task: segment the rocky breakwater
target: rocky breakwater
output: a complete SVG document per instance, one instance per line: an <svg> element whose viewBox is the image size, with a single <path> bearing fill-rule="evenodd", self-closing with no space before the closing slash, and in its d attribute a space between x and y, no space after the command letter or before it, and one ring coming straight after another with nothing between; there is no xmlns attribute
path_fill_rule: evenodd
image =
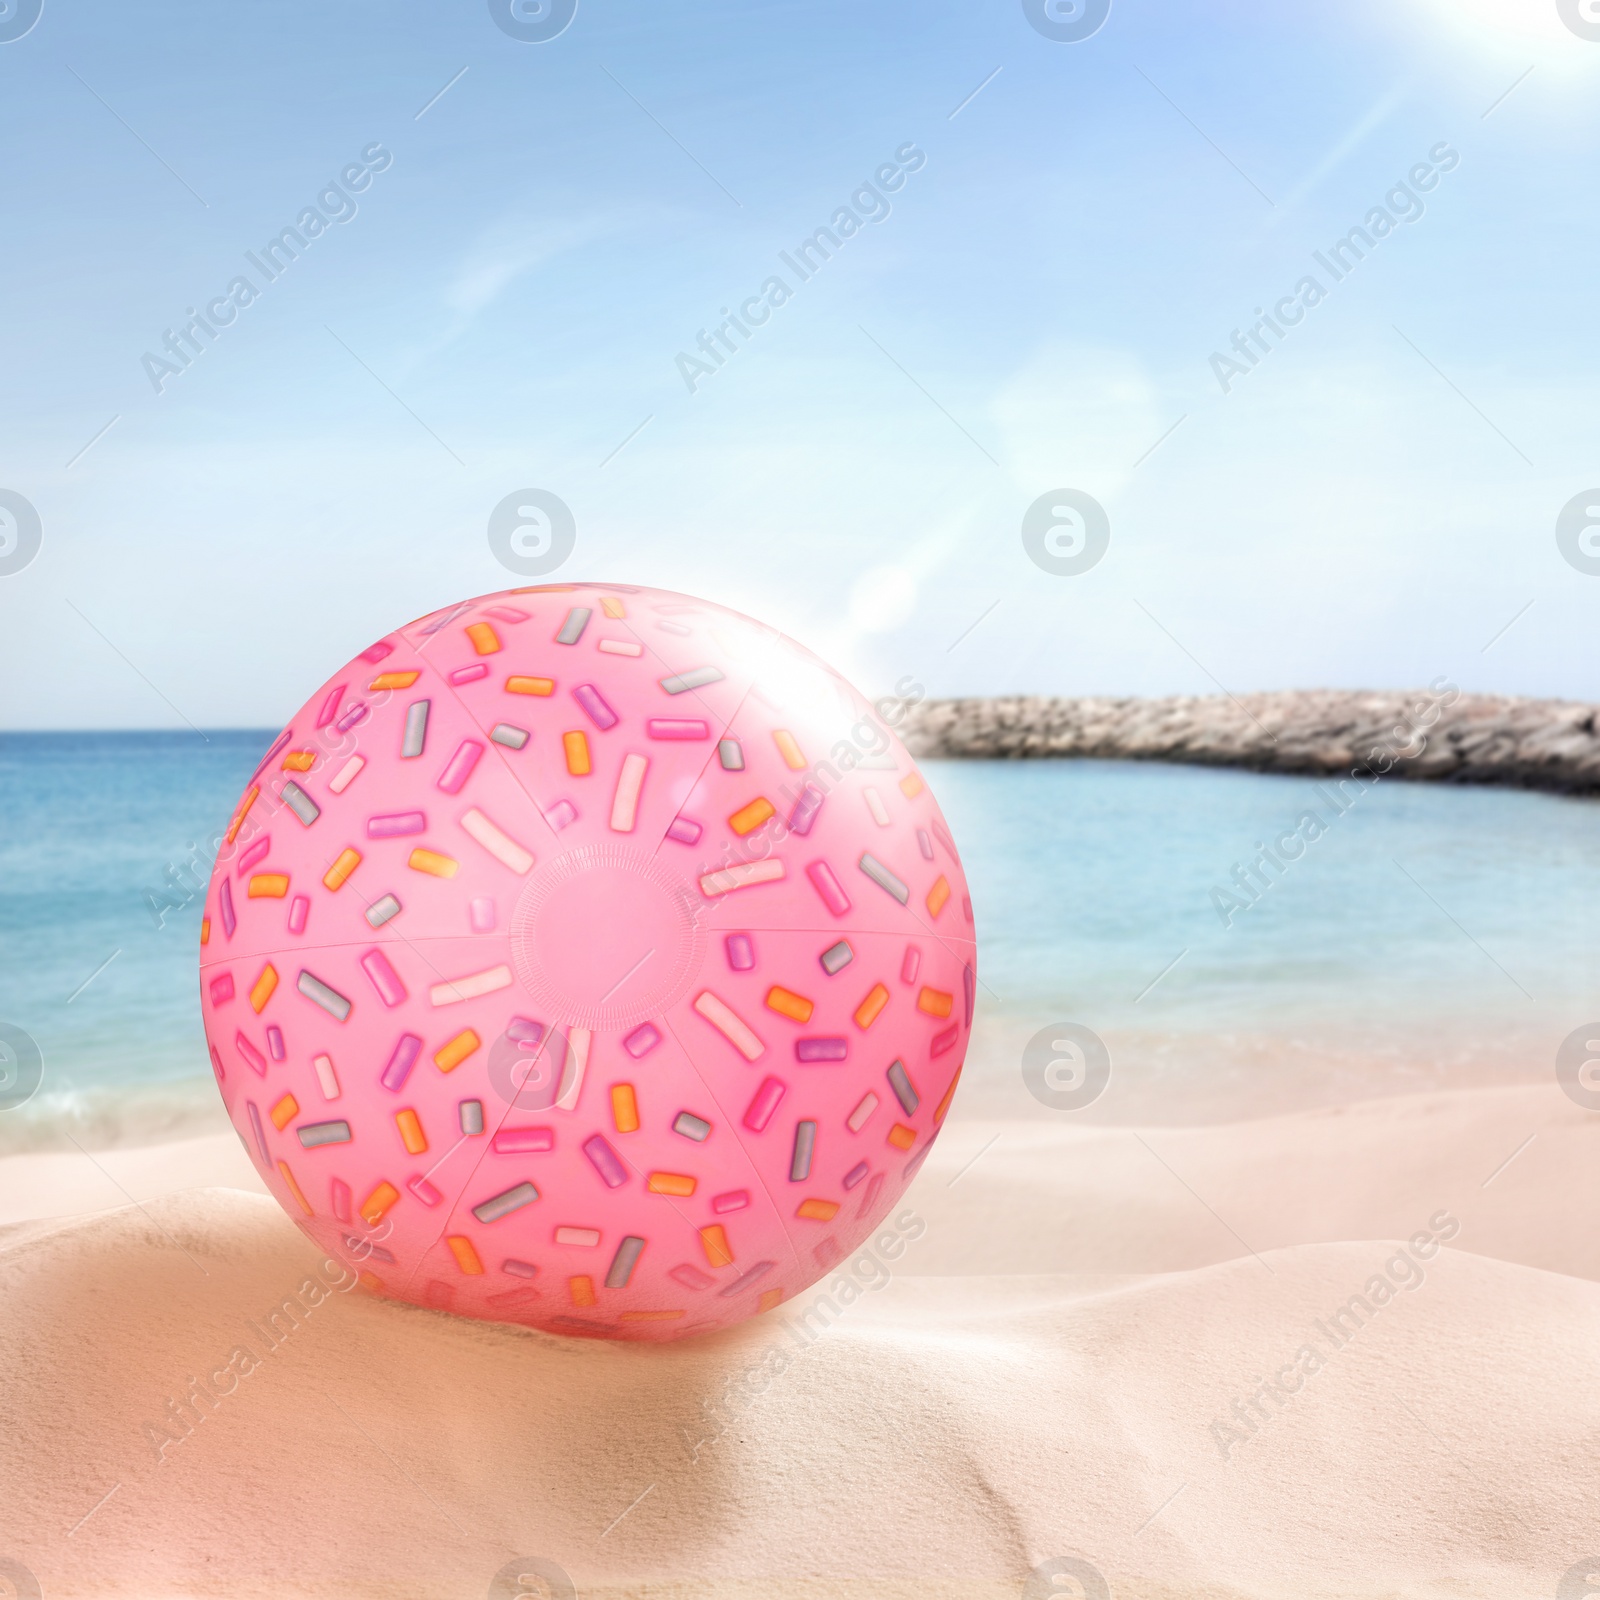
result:
<svg viewBox="0 0 1600 1600"><path fill-rule="evenodd" d="M979 759L1062 758L1130 759L1241 767L1267 772L1358 775L1508 785L1574 793L1600 793L1600 705L1465 693L1442 679L1417 691L1303 691L1155 698L976 698L926 701L906 708L900 732L915 756Z"/></svg>

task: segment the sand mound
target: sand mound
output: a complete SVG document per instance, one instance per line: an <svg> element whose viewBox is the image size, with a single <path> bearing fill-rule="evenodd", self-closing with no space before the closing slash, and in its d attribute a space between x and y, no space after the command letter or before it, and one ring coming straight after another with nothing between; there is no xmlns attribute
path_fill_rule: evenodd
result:
<svg viewBox="0 0 1600 1600"><path fill-rule="evenodd" d="M1392 1243L1308 1244L1150 1278L928 1277L915 1240L899 1260L858 1269L877 1289L819 1289L738 1331L658 1349L586 1343L461 1321L348 1293L268 1199L208 1189L83 1219L19 1224L0 1236L0 1412L6 1457L7 1547L54 1595L475 1596L542 1592L495 1576L519 1557L559 1563L586 1596L1017 1596L1035 1565L1059 1556L1093 1564L1117 1596L1553 1595L1561 1575L1600 1545L1592 1511L1600 1492L1600 1285L1445 1248L1404 1255Z"/></svg>

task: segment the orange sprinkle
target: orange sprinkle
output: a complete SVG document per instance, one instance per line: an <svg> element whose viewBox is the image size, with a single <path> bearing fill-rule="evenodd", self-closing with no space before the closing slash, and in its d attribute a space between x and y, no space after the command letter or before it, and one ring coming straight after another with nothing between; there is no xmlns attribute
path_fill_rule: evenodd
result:
<svg viewBox="0 0 1600 1600"><path fill-rule="evenodd" d="M758 1306L759 1312L765 1312L773 1309L783 1301L783 1292L781 1288L773 1288L762 1292L759 1297Z"/></svg>
<svg viewBox="0 0 1600 1600"><path fill-rule="evenodd" d="M612 619L623 619L627 616L623 602L618 598L604 595L601 599L601 604L604 615Z"/></svg>
<svg viewBox="0 0 1600 1600"><path fill-rule="evenodd" d="M263 968L252 987L249 997L253 1010L259 1015L277 987L279 975L269 961Z"/></svg>
<svg viewBox="0 0 1600 1600"><path fill-rule="evenodd" d="M286 1184L305 1215L309 1217L313 1215L313 1210L286 1162L280 1159L277 1163L278 1169Z"/></svg>
<svg viewBox="0 0 1600 1600"><path fill-rule="evenodd" d="M768 991L764 1001L767 1007L802 1024L809 1021L814 1011L814 1004L810 999L775 984Z"/></svg>
<svg viewBox="0 0 1600 1600"><path fill-rule="evenodd" d="M302 772L311 770L315 763L315 752L307 750L289 751L283 760L281 770Z"/></svg>
<svg viewBox="0 0 1600 1600"><path fill-rule="evenodd" d="M331 891L337 891L348 879L363 859L360 853L353 848L345 848L327 870L322 879L323 885Z"/></svg>
<svg viewBox="0 0 1600 1600"><path fill-rule="evenodd" d="M445 855L421 848L412 849L407 863L412 869L445 879L453 878L458 870L459 864L456 860Z"/></svg>
<svg viewBox="0 0 1600 1600"><path fill-rule="evenodd" d="M481 1046L481 1040L473 1029L467 1028L455 1036L437 1051L432 1059L442 1072L451 1072Z"/></svg>
<svg viewBox="0 0 1600 1600"><path fill-rule="evenodd" d="M936 1124L942 1121L950 1106L961 1075L961 1069L958 1068L949 1086L934 1112L934 1120Z"/></svg>
<svg viewBox="0 0 1600 1600"><path fill-rule="evenodd" d="M569 1295L572 1305L581 1307L592 1307L597 1303L592 1278L586 1275L577 1275L568 1278Z"/></svg>
<svg viewBox="0 0 1600 1600"><path fill-rule="evenodd" d="M949 1017L952 1007L953 999L952 994L925 986L920 990L917 1003L918 1010L928 1015L940 1018Z"/></svg>
<svg viewBox="0 0 1600 1600"><path fill-rule="evenodd" d="M231 820L225 835L226 842L232 844L235 840L246 816L260 794L259 786L253 784L246 792Z"/></svg>
<svg viewBox="0 0 1600 1600"><path fill-rule="evenodd" d="M626 1083L619 1083L611 1086L610 1095L614 1125L619 1134L638 1131L640 1124L636 1095L633 1085Z"/></svg>
<svg viewBox="0 0 1600 1600"><path fill-rule="evenodd" d="M904 794L909 799L914 798L924 790L925 784L919 773L913 771L900 780L899 786Z"/></svg>
<svg viewBox="0 0 1600 1600"><path fill-rule="evenodd" d="M758 797L729 816L728 821L734 832L741 836L747 835L760 826L775 814L775 807L764 797Z"/></svg>
<svg viewBox="0 0 1600 1600"><path fill-rule="evenodd" d="M250 877L247 892L248 898L283 898L288 891L290 880L288 874L255 874Z"/></svg>
<svg viewBox="0 0 1600 1600"><path fill-rule="evenodd" d="M373 679L369 686L369 690L397 690L411 687L421 675L420 670L403 670L382 673Z"/></svg>
<svg viewBox="0 0 1600 1600"><path fill-rule="evenodd" d="M782 729L773 731L773 739L787 767L796 771L803 769L806 765L806 758L791 732Z"/></svg>
<svg viewBox="0 0 1600 1600"><path fill-rule="evenodd" d="M625 1311L620 1313L619 1320L626 1322L640 1322L674 1320L682 1318L686 1313L680 1309L675 1310L657 1310Z"/></svg>
<svg viewBox="0 0 1600 1600"><path fill-rule="evenodd" d="M298 1103L292 1093L285 1093L271 1109L269 1115L276 1129L280 1132L299 1112Z"/></svg>
<svg viewBox="0 0 1600 1600"><path fill-rule="evenodd" d="M210 917L202 917L200 940L201 945L203 946L209 943L210 929Z"/></svg>
<svg viewBox="0 0 1600 1600"><path fill-rule="evenodd" d="M407 1153L418 1154L428 1151L429 1145L418 1116L414 1109L405 1108L395 1114L395 1120Z"/></svg>
<svg viewBox="0 0 1600 1600"><path fill-rule="evenodd" d="M723 1226L718 1223L700 1227L699 1233L703 1249L708 1263L714 1267L731 1265L735 1258Z"/></svg>
<svg viewBox="0 0 1600 1600"><path fill-rule="evenodd" d="M501 642L495 630L489 623L480 621L467 626L465 632L472 643L477 654L481 656L496 653L502 648Z"/></svg>
<svg viewBox="0 0 1600 1600"><path fill-rule="evenodd" d="M454 1257L461 1272L467 1275L483 1275L484 1267L470 1239L464 1236L448 1236L446 1242Z"/></svg>
<svg viewBox="0 0 1600 1600"><path fill-rule="evenodd" d="M546 697L552 694L556 685L552 678L513 675L507 678L505 687L508 692Z"/></svg>
<svg viewBox="0 0 1600 1600"><path fill-rule="evenodd" d="M808 1198L799 1205L796 1212L798 1218L827 1222L832 1220L840 1208L837 1202L819 1198Z"/></svg>
<svg viewBox="0 0 1600 1600"><path fill-rule="evenodd" d="M909 1150L914 1143L916 1136L914 1130L903 1124L895 1123L887 1135L887 1142L901 1150Z"/></svg>
<svg viewBox="0 0 1600 1600"><path fill-rule="evenodd" d="M358 1282L363 1289L372 1294L382 1294L386 1292L382 1281L375 1275L369 1271L362 1271L358 1276Z"/></svg>
<svg viewBox="0 0 1600 1600"><path fill-rule="evenodd" d="M369 1194L359 1208L360 1214L369 1226L375 1226L400 1198L399 1191L391 1184L386 1181L380 1181Z"/></svg>
<svg viewBox="0 0 1600 1600"><path fill-rule="evenodd" d="M693 1196L698 1182L693 1176L659 1171L650 1173L647 1186L648 1192L683 1197Z"/></svg>
<svg viewBox="0 0 1600 1600"><path fill-rule="evenodd" d="M581 776L590 774L592 769L590 753L587 739L584 731L579 730L563 733L562 739L567 769L570 775Z"/></svg>
<svg viewBox="0 0 1600 1600"><path fill-rule="evenodd" d="M890 997L889 989L881 983L877 983L855 1010L854 1017L855 1024L864 1031L870 1027L886 1006Z"/></svg>
<svg viewBox="0 0 1600 1600"><path fill-rule="evenodd" d="M925 902L932 917L937 918L949 898L951 891L947 878L941 875L930 889Z"/></svg>

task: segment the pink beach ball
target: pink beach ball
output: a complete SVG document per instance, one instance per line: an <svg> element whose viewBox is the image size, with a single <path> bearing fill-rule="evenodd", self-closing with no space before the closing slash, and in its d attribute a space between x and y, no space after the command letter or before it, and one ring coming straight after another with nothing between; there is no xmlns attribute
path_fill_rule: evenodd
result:
<svg viewBox="0 0 1600 1600"><path fill-rule="evenodd" d="M846 1258L884 1220L927 1154L951 1103L973 1023L975 948L971 903L955 845L929 787L895 734L900 702L871 702L788 638L720 606L659 590L579 584L516 589L452 606L388 634L321 686L267 751L226 828L208 893L200 947L202 1006L213 1068L233 1124L269 1190L305 1233L373 1292L444 1310L577 1335L661 1341L732 1324L786 1301Z"/></svg>

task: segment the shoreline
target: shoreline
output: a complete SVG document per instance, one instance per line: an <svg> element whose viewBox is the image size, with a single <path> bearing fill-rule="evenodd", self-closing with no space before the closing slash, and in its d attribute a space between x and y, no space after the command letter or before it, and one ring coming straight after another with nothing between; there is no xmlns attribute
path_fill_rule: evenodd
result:
<svg viewBox="0 0 1600 1600"><path fill-rule="evenodd" d="M900 735L916 759L1105 759L1232 767L1276 774L1390 776L1412 780L1511 787L1574 795L1600 794L1600 706L1582 702L1464 693L1442 678L1426 688L1410 691L1295 690L1241 695L1145 697L974 697L932 700L906 707Z"/></svg>

